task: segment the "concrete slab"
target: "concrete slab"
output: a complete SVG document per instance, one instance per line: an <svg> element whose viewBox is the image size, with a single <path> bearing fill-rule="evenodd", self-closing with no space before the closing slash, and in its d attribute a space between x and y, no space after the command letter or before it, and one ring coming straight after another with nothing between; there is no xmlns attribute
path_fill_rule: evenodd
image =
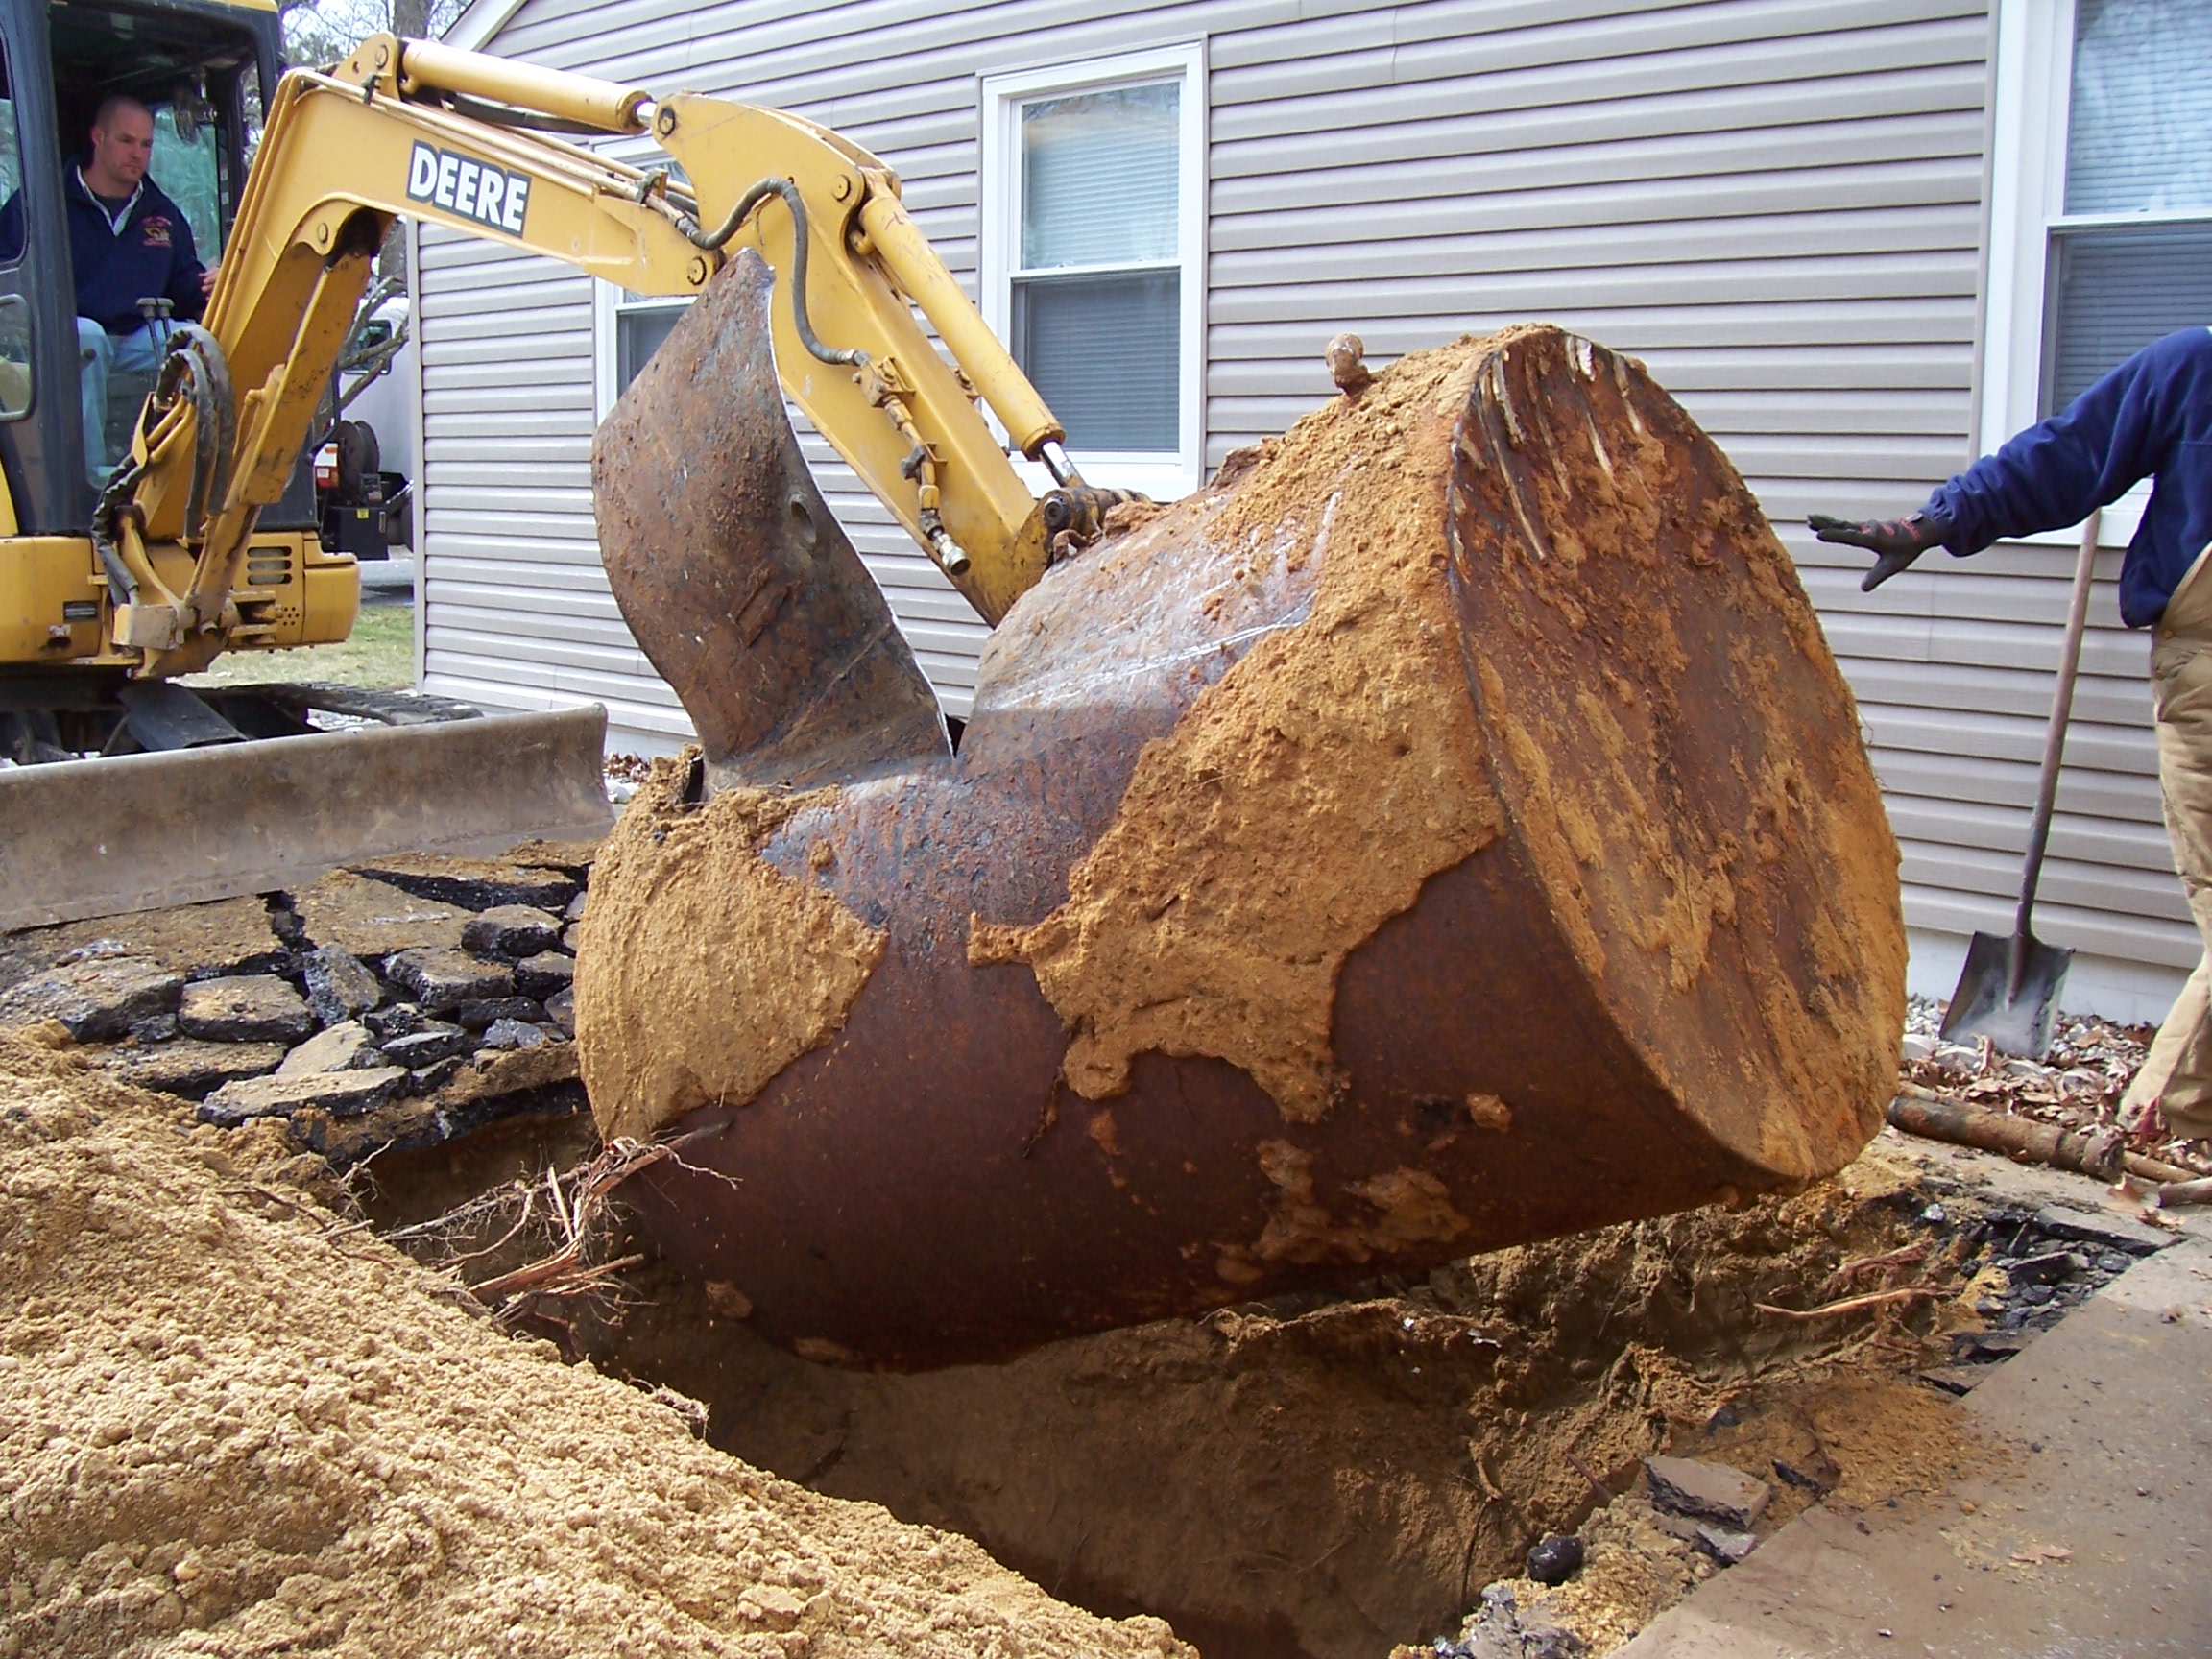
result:
<svg viewBox="0 0 2212 1659"><path fill-rule="evenodd" d="M1974 1390L1960 1406L2011 1446L1988 1476L1918 1511L1813 1509L1772 1537L1744 1564L1713 1579L1616 1653L1619 1659L1807 1659L1889 1654L1972 1658L2205 1655L2212 1642L2212 1247L2195 1235L2140 1262Z"/></svg>

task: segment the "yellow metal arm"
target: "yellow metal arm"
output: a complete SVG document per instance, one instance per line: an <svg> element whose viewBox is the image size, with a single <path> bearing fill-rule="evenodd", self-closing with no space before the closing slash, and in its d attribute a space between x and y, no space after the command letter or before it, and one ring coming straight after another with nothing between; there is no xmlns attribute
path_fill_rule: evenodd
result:
<svg viewBox="0 0 2212 1659"><path fill-rule="evenodd" d="M1046 568L1046 518L975 405L987 399L1024 454L1047 456L1070 483L1058 423L900 205L897 178L875 157L829 130L785 113L681 93L657 103L642 89L379 35L327 75L295 71L278 84L204 324L209 340L171 371L145 414L125 477L104 504L99 539L117 604L114 643L140 650L143 674L197 669L252 618L232 596L256 513L281 496L384 234L400 214L552 256L641 294L697 294L737 245L757 248L779 276L774 311L777 368L787 394L987 620L996 621ZM686 180L613 161L557 134L652 132ZM199 427L221 402L225 444L204 443ZM959 364L947 364L914 315L918 305Z"/></svg>

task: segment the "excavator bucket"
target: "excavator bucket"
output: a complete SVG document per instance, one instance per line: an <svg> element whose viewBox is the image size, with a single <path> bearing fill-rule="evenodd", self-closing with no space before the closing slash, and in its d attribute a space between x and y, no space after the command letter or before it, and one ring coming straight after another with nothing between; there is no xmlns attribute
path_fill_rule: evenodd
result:
<svg viewBox="0 0 2212 1659"><path fill-rule="evenodd" d="M1844 1165L1879 1127L1898 1054L1906 962L1895 851L1846 688L1786 554L1728 461L1636 363L1556 328L1524 328L1411 356L1223 468L1210 487L1054 566L994 632L957 754L946 749L881 597L810 488L778 398L754 397L736 428L713 416L734 386L771 387L763 274L737 265L692 310L611 418L597 453L602 541L632 626L699 721L706 753L657 764L596 865L575 981L583 1071L602 1131L677 1145L637 1186L641 1217L668 1255L779 1344L827 1361L912 1369L1005 1356L1052 1337L1433 1266L1471 1253L1808 1182Z"/></svg>

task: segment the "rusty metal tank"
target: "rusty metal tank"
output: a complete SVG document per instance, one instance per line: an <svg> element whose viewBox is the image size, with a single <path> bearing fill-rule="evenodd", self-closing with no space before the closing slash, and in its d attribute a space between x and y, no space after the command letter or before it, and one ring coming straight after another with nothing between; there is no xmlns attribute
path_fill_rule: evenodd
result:
<svg viewBox="0 0 2212 1659"><path fill-rule="evenodd" d="M575 992L583 1072L604 1133L669 1139L680 1153L629 1190L663 1251L765 1335L812 1358L909 1369L996 1358L1064 1335L1427 1267L1475 1252L1807 1182L1840 1167L1879 1127L1898 1052L1905 954L1894 847L1843 682L1788 558L1729 462L1637 363L1557 328L1527 327L1410 356L1221 469L1212 485L1055 565L994 631L956 754L883 599L808 478L765 364L768 276L739 262L692 311L600 435L601 540L626 615L698 723L706 752L658 765L601 854L584 925Z"/></svg>

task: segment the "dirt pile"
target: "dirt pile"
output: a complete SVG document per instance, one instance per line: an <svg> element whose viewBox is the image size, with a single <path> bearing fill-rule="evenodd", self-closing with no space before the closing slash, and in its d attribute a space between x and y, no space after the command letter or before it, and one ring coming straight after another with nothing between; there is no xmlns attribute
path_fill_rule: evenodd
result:
<svg viewBox="0 0 2212 1659"><path fill-rule="evenodd" d="M575 1333L603 1366L704 1401L714 1443L820 1491L878 1501L903 1519L957 1529L1049 1589L1100 1612L1156 1611L1213 1659L1250 1655L1376 1659L1394 1644L1455 1629L1484 1583L1513 1575L1537 1536L1582 1522L1596 1503L1588 1476L1626 1492L1644 1456L1674 1446L1716 1456L1707 1428L1724 1405L1748 1425L1778 1400L1773 1455L1828 1467L1784 1431L1806 1412L1854 1496L1873 1466L1911 1468L1950 1405L1924 1388L1931 1414L1899 1414L1893 1448L1855 1439L1862 1367L1911 1368L1943 1355L1942 1331L1980 1322L1955 1303L1907 1305L1904 1318L1803 1322L1763 1313L1758 1304L1809 1308L1836 1295L1839 1267L1903 1249L1914 1283L1962 1289L1958 1234L1923 1219L1930 1198L1878 1150L1806 1195L1647 1221L1455 1263L1415 1286L1378 1286L1352 1299L1284 1300L1059 1343L1009 1363L902 1377L835 1370L801 1361L749 1334L743 1299L654 1267L631 1283L632 1305ZM384 1165L383 1222L421 1220L404 1200L410 1169ZM507 1223L486 1221L486 1238L445 1240L455 1253L491 1241ZM1858 1273L1858 1291L1886 1282Z"/></svg>
<svg viewBox="0 0 2212 1659"><path fill-rule="evenodd" d="M0 1655L239 1654L307 1649L336 1654L1169 1654L1188 1652L1157 1620L1112 1624L1056 1603L965 1542L763 1476L695 1441L681 1416L634 1388L497 1335L460 1306L458 1288L326 1213L261 1158L282 1129L190 1130L181 1112L14 1039L0 1038Z"/></svg>

